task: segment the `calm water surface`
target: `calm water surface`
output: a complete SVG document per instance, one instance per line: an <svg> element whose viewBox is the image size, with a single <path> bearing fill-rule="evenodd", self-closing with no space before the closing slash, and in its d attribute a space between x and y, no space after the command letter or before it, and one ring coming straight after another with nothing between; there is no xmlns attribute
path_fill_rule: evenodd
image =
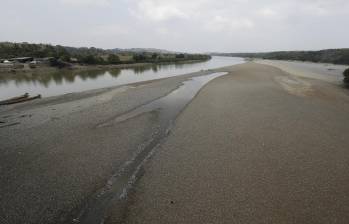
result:
<svg viewBox="0 0 349 224"><path fill-rule="evenodd" d="M32 95L40 94L44 97L53 96L69 93L89 90L126 84L168 77L210 69L243 63L244 59L240 58L222 57L214 57L209 61L196 63L180 64L158 65L150 65L142 67L127 69L99 71L59 71L52 73L46 73L10 74L4 76L0 75L0 99L5 99L23 94L27 92Z"/></svg>

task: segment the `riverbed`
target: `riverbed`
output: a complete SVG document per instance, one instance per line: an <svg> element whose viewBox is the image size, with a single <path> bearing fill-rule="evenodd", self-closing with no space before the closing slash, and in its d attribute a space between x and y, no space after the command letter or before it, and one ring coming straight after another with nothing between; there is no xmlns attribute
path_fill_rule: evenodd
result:
<svg viewBox="0 0 349 224"><path fill-rule="evenodd" d="M10 223L22 222L43 223L68 223L73 220L83 223L98 223L102 220L110 206L114 203L121 205L133 181L138 177L142 165L152 153L158 144L166 138L177 116L200 90L205 85L213 79L225 74L223 68L203 71L156 80L51 97L22 104L4 106L0 108L0 140L2 147L0 162L2 173L0 180L1 190L1 204L8 204L6 210L0 210L0 216ZM25 213L18 215L18 208Z"/></svg>
<svg viewBox="0 0 349 224"><path fill-rule="evenodd" d="M302 78L274 67L252 63L246 63L225 68L208 70L156 80L51 97L25 103L0 107L0 132L1 152L0 203L7 206L0 208L0 218L6 223L150 223L200 223L202 211L208 211L203 218L209 222L240 221L246 220L256 224L255 217L266 221L291 223L295 217L273 215L295 211L301 223L308 221L307 217L316 217L320 220L334 220L338 217L346 223L348 212L336 208L346 206L347 172L348 154L346 150L348 128L347 115L349 110L347 90L321 80ZM324 209L313 209L314 201ZM257 212L257 216L250 217L251 208Z"/></svg>

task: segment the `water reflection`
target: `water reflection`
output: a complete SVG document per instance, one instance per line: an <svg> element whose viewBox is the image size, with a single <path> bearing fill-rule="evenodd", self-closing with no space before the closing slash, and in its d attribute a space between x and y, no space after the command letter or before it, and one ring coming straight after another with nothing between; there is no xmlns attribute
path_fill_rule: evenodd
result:
<svg viewBox="0 0 349 224"><path fill-rule="evenodd" d="M46 72L40 72L36 71L24 73L16 73L0 74L0 100L19 95L27 92L31 94L41 94L44 96L53 96L72 92L76 92L125 84L167 77L194 72L206 69L216 68L241 63L244 61L240 58L213 57L213 60L196 63L177 63L173 64L145 65L132 68L123 69L95 70L81 71L83 70L67 70L69 69L55 71L49 70Z"/></svg>
<svg viewBox="0 0 349 224"><path fill-rule="evenodd" d="M108 74L116 79L120 75L122 70L127 70L137 75L140 75L148 71L151 71L155 73L177 69L181 69L188 65L196 63L190 63L167 64L151 65L144 65L126 69L92 70L80 71L82 70L72 70L64 69L56 71L38 72L34 71L25 73L9 73L0 75L0 86L8 83L14 81L16 85L20 85L24 83L40 84L46 87L48 87L53 81L55 85L60 85L64 83L74 83L77 77L84 81L89 80L94 80L101 76Z"/></svg>
<svg viewBox="0 0 349 224"><path fill-rule="evenodd" d="M84 81L89 79L94 80L101 76L104 76L107 71L96 70L81 71L67 70L58 70L60 71L48 72L38 72L20 73L8 74L0 75L0 86L14 81L16 85L20 85L24 83L29 84L27 83L38 84L42 85L48 87L51 82L57 85L60 85L64 83L74 83L77 77ZM107 72L113 77L116 78L120 75L121 71L120 69L114 69Z"/></svg>

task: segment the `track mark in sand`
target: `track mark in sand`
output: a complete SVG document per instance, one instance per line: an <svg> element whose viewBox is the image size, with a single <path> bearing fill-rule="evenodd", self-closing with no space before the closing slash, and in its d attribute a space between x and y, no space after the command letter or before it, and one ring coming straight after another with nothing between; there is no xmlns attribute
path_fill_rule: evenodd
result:
<svg viewBox="0 0 349 224"><path fill-rule="evenodd" d="M4 125L1 125L0 128L10 127L13 126L21 124L19 123L21 122L17 122L8 124Z"/></svg>
<svg viewBox="0 0 349 224"><path fill-rule="evenodd" d="M312 95L312 94L314 91L310 83L307 82L298 78L289 76L276 76L278 77L274 77L274 79L277 83L281 85L281 87L285 90L290 94L302 97L308 96Z"/></svg>

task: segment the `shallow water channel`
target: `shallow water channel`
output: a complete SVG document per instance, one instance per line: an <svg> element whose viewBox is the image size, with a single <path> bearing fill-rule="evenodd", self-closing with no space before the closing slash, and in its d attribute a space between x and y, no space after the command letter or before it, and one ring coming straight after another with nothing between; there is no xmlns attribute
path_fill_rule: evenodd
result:
<svg viewBox="0 0 349 224"><path fill-rule="evenodd" d="M205 84L216 78L226 74L225 72L221 72L191 78L183 82L181 86L167 95L118 116L111 120L99 124L96 128L101 128L116 124L120 122L124 122L137 116L150 112L157 112L159 120L159 131L137 151L131 159L125 162L123 166L110 178L106 186L98 191L89 201L79 214L75 221L86 224L99 223L103 223L107 211L111 204L115 204L115 202L121 206L126 200L128 191L135 182L143 165L152 154L154 150L169 133L173 123L178 115L195 96Z"/></svg>

